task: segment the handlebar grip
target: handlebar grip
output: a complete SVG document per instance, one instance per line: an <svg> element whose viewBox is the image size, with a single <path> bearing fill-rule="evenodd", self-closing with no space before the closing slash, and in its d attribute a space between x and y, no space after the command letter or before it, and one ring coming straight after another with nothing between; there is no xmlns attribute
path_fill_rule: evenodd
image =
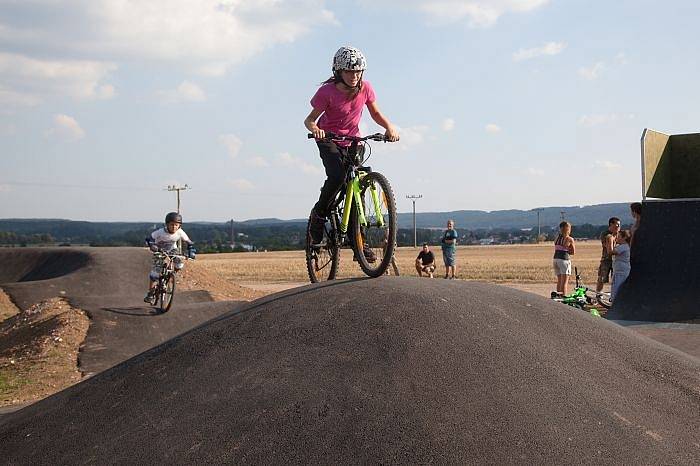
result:
<svg viewBox="0 0 700 466"><path fill-rule="evenodd" d="M326 131L323 139L332 139L340 137L334 133ZM315 137L312 133L308 133L307 136L308 139L314 139Z"/></svg>

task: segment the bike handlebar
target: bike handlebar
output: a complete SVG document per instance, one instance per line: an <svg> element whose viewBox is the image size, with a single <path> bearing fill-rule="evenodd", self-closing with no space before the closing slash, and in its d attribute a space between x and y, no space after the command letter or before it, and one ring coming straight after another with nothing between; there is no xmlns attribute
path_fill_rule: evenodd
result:
<svg viewBox="0 0 700 466"><path fill-rule="evenodd" d="M319 140L338 141L343 141L360 142L368 140L378 141L383 142L389 142L389 141L384 134L378 133L362 137L353 136L345 135L338 135L334 133L330 132L325 132L325 137ZM307 136L308 139L315 139L315 137L312 133L308 133Z"/></svg>

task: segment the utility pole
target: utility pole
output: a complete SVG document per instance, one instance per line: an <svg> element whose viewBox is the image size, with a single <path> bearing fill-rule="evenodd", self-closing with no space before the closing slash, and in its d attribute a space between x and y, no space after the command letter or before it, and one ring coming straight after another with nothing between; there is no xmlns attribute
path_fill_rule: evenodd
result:
<svg viewBox="0 0 700 466"><path fill-rule="evenodd" d="M188 185L186 183L184 186L172 185L168 185L166 189L170 192L175 191L176 191L177 195L177 212L179 215L180 211L180 191L190 189ZM182 241L178 239L178 250L182 252Z"/></svg>
<svg viewBox="0 0 700 466"><path fill-rule="evenodd" d="M418 247L417 246L416 220L416 214L415 210L416 200L423 198L422 194L418 194L420 195L407 195L406 198L411 200L413 204L413 219L414 241L414 248Z"/></svg>
<svg viewBox="0 0 700 466"><path fill-rule="evenodd" d="M166 189L170 192L174 191L177 192L177 212L180 213L180 191L185 191L183 190L191 189L186 183L184 186L172 185L168 185Z"/></svg>
<svg viewBox="0 0 700 466"><path fill-rule="evenodd" d="M540 218L540 213L545 209L541 208L536 208L532 210L535 210L537 214L537 238L536 243L539 244L540 240L541 230L540 225L541 227Z"/></svg>
<svg viewBox="0 0 700 466"><path fill-rule="evenodd" d="M231 224L230 228L231 244L231 248L234 249L235 245L234 226L234 221L235 220L231 219L230 224Z"/></svg>

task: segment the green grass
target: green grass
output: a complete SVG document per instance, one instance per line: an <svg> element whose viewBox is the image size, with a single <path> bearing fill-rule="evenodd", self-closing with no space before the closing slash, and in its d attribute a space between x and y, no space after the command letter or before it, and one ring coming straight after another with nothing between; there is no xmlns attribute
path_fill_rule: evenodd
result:
<svg viewBox="0 0 700 466"><path fill-rule="evenodd" d="M29 381L21 377L17 376L6 370L0 370L0 396L4 396L9 395L16 392L23 386L29 383Z"/></svg>

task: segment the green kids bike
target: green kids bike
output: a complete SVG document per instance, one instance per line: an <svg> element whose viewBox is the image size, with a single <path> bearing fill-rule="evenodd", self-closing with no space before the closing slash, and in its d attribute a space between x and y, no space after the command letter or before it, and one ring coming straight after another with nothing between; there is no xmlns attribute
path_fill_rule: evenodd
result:
<svg viewBox="0 0 700 466"><path fill-rule="evenodd" d="M310 217L307 227L305 247L306 264L309 277L312 283L336 278L340 259L340 249L349 245L353 250L355 258L363 272L370 277L378 277L384 274L392 261L396 242L397 220L394 195L388 180L382 175L363 165L369 158L371 149L366 141L386 141L385 136L379 133L364 137L341 136L326 132L325 141L347 141L351 143L343 161L346 168L344 186L339 192L331 206L330 214L323 228L323 240L315 245L312 240L311 230L314 219ZM309 134L310 140L314 136Z"/></svg>
<svg viewBox="0 0 700 466"><path fill-rule="evenodd" d="M574 290L571 294L563 296L555 292L551 292L551 300L584 310L597 303L607 310L610 306L609 293L598 292L584 285L581 281L581 277L576 267L575 270L575 286ZM594 308L590 308L589 312L593 315L600 316L599 311Z"/></svg>

